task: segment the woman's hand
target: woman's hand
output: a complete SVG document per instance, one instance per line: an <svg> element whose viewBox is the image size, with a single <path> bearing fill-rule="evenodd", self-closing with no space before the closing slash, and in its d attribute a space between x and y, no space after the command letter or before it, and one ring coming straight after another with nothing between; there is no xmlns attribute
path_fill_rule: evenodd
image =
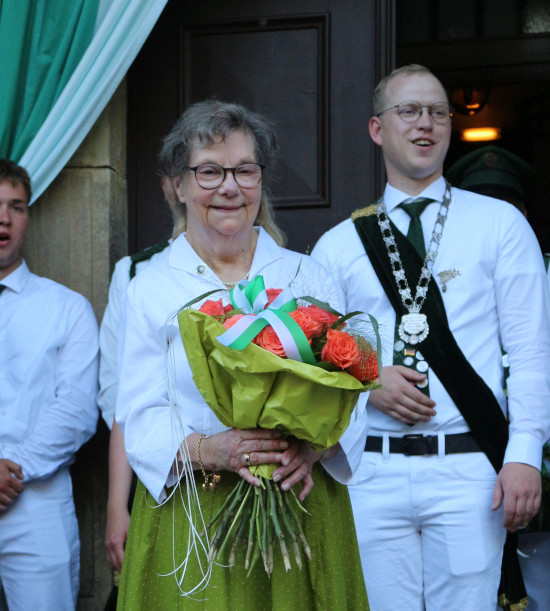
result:
<svg viewBox="0 0 550 611"><path fill-rule="evenodd" d="M120 572L124 556L124 550L128 532L130 520L128 505L133 475L133 471L126 457L123 435L115 420L110 437L109 454L109 486L107 506L107 519L105 537L105 547L107 559L112 568Z"/></svg>
<svg viewBox="0 0 550 611"><path fill-rule="evenodd" d="M105 546L107 559L112 568L120 572L122 569L122 564L124 556L124 551L130 520L130 515L126 505L119 506L109 503L107 510L107 520L105 538Z"/></svg>
<svg viewBox="0 0 550 611"><path fill-rule="evenodd" d="M273 480L276 482L284 480L281 486L281 490L289 490L298 482L302 481L302 488L297 498L302 501L307 497L314 485L311 473L312 469L314 463L321 458L321 453L314 450L305 442L292 437L288 438L289 445L288 449L282 454L281 461L282 465L275 470L273 474Z"/></svg>
<svg viewBox="0 0 550 611"><path fill-rule="evenodd" d="M260 480L249 471L248 466L273 463L280 463L283 459L283 454L290 446L289 441L281 438L279 431L263 429L231 429L211 436L203 438L200 444L200 458L205 469L213 471L233 471L252 485L260 486ZM193 434L187 438L190 455L195 468L200 467L197 452L197 444L201 435Z"/></svg>

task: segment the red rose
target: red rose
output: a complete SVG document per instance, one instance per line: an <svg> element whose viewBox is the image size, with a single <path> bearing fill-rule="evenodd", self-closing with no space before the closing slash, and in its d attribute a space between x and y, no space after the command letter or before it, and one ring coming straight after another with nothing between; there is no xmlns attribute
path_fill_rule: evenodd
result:
<svg viewBox="0 0 550 611"><path fill-rule="evenodd" d="M306 307L300 306L308 311L309 315L319 322L323 326L322 331L329 327L340 318L339 316L326 311L319 307L315 305L311 305Z"/></svg>
<svg viewBox="0 0 550 611"><path fill-rule="evenodd" d="M209 315L214 317L223 315L225 313L225 309L222 303L222 299L217 300L219 301L206 300L203 304L199 309L199 311L203 312Z"/></svg>
<svg viewBox="0 0 550 611"><path fill-rule="evenodd" d="M222 323L225 328L228 329L232 327L237 321L244 317L244 314L237 314L228 318Z"/></svg>
<svg viewBox="0 0 550 611"><path fill-rule="evenodd" d="M361 357L354 337L344 332L330 329L327 329L327 341L321 353L321 360L332 364L343 369L350 367L359 361Z"/></svg>
<svg viewBox="0 0 550 611"><path fill-rule="evenodd" d="M282 293L282 289L276 289L268 288L270 289L266 289L267 296L268 298L268 302L265 307L268 307L278 296L278 295Z"/></svg>
<svg viewBox="0 0 550 611"><path fill-rule="evenodd" d="M360 355L360 361L345 370L349 373L362 382L371 382L378 379L379 375L377 355L376 350L364 339L360 337L357 339Z"/></svg>
<svg viewBox="0 0 550 611"><path fill-rule="evenodd" d="M232 303L230 303L225 306L224 307L224 313L227 313L232 311L235 309Z"/></svg>
<svg viewBox="0 0 550 611"><path fill-rule="evenodd" d="M318 335L324 330L323 324L309 313L308 308L303 306L298 306L297 310L289 313L289 314L300 327L308 339L309 339Z"/></svg>
<svg viewBox="0 0 550 611"><path fill-rule="evenodd" d="M266 326L256 337L253 341L254 343L280 357L286 358L286 354L278 337L271 326Z"/></svg>

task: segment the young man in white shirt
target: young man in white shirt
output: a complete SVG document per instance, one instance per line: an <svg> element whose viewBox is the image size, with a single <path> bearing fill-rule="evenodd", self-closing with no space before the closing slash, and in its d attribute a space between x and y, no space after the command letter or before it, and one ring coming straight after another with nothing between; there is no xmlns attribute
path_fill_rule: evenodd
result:
<svg viewBox="0 0 550 611"><path fill-rule="evenodd" d="M379 319L384 347L380 389L371 392L367 406L370 428L361 465L350 489L369 600L373 611L451 611L457 609L495 610L502 554L507 529L513 531L534 516L540 503L540 472L542 446L550 434L549 400L550 396L550 306L540 248L527 222L515 208L499 200L451 188L443 177L443 165L450 141L452 110L441 82L425 67L414 65L397 69L376 87L373 114L369 124L372 140L382 148L388 183L380 201L357 212L322 237L312 254L338 278L347 296L346 311L364 310ZM508 382L510 426L506 425L501 346L509 353L510 377ZM424 210L412 221L417 206Z"/></svg>
<svg viewBox="0 0 550 611"><path fill-rule="evenodd" d="M10 609L75 610L79 584L79 541L69 469L76 452L95 432L97 421L98 330L93 310L84 297L55 282L32 274L25 263L22 253L28 226L31 185L27 171L8 160L0 159L0 503L0 582Z"/></svg>

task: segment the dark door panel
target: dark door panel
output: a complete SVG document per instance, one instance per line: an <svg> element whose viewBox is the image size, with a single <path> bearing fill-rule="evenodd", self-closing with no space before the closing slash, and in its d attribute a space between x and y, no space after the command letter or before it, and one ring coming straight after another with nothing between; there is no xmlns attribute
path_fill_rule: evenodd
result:
<svg viewBox="0 0 550 611"><path fill-rule="evenodd" d="M385 73L389 59L381 50L388 47L390 36L381 25L386 22L391 3L359 0L305 1L182 2L171 0L130 71L128 81L128 164L131 250L138 250L164 237L170 230L170 217L162 209L156 159L161 139L188 104L211 96L241 103L268 116L276 125L281 148L281 156L275 172L277 180L271 184L278 221L288 236L290 248L302 251L312 248L321 233L347 216L352 209L370 202L376 197L381 181L377 155L368 133L372 90L379 75Z"/></svg>

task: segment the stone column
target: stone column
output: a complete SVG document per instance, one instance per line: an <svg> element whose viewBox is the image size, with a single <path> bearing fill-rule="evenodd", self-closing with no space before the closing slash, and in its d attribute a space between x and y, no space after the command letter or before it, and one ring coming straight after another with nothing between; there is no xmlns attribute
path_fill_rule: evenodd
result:
<svg viewBox="0 0 550 611"><path fill-rule="evenodd" d="M31 270L39 275L51 278L84 295L92 304L99 323L107 301L109 281L115 262L127 252L126 141L126 85L124 81L71 160L52 184L31 208L29 229L24 255ZM81 541L81 583L78 610L103 609L111 588L111 572L105 558L104 535L108 477L108 429L99 418L97 434L78 452L76 463L71 468Z"/></svg>

